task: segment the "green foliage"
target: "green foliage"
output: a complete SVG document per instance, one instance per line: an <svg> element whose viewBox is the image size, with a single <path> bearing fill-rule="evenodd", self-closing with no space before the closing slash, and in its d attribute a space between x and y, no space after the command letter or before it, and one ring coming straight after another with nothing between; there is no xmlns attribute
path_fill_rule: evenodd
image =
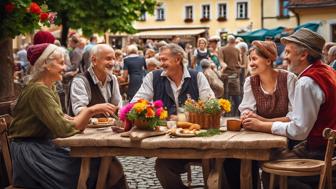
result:
<svg viewBox="0 0 336 189"><path fill-rule="evenodd" d="M54 11L58 12L58 16L56 20L56 24L61 24L66 18L68 23L71 28L76 29L82 28L84 35L88 36L92 34L97 32L102 33L109 31L113 33L121 32L132 33L137 32L132 25L132 22L139 19L141 14L145 12L152 14L154 10L156 4L156 0L108 0L110 1L102 0L60 0L56 1L49 1L48 4L50 9Z"/></svg>
<svg viewBox="0 0 336 189"><path fill-rule="evenodd" d="M198 133L197 135L196 133L196 136L201 137L208 137L220 134L220 130L218 129L211 128L211 129L206 130L208 131Z"/></svg>
<svg viewBox="0 0 336 189"><path fill-rule="evenodd" d="M1 27L0 32L0 40L9 37L15 38L14 37L20 34L30 33L34 31L34 29L40 28L43 25L49 25L49 20L43 21L45 22L40 22L40 14L32 12L29 8L32 2L34 2L40 5L43 12L47 12L49 8L45 6L41 6L44 1L38 0L34 1L28 0L5 0L0 2L0 23Z"/></svg>

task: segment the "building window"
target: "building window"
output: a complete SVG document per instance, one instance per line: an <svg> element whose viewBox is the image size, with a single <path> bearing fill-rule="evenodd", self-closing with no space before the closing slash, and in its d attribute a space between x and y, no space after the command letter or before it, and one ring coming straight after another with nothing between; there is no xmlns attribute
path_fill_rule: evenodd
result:
<svg viewBox="0 0 336 189"><path fill-rule="evenodd" d="M156 10L156 20L159 21L164 21L165 19L165 11L163 7L161 6L162 7L158 7Z"/></svg>
<svg viewBox="0 0 336 189"><path fill-rule="evenodd" d="M206 19L210 19L210 5L202 5L202 18Z"/></svg>
<svg viewBox="0 0 336 189"><path fill-rule="evenodd" d="M289 16L289 12L288 8L289 0L279 0L279 17L287 17Z"/></svg>
<svg viewBox="0 0 336 189"><path fill-rule="evenodd" d="M246 2L237 2L237 19L247 19L248 17L248 3Z"/></svg>
<svg viewBox="0 0 336 189"><path fill-rule="evenodd" d="M227 16L227 7L226 3L220 3L222 4L218 4L218 19L216 20L226 20Z"/></svg>
<svg viewBox="0 0 336 189"><path fill-rule="evenodd" d="M186 13L185 18L188 19L193 19L193 7L191 6L186 6L185 9Z"/></svg>
<svg viewBox="0 0 336 189"><path fill-rule="evenodd" d="M140 16L139 21L146 21L146 13L142 13L144 14L140 14L142 15Z"/></svg>

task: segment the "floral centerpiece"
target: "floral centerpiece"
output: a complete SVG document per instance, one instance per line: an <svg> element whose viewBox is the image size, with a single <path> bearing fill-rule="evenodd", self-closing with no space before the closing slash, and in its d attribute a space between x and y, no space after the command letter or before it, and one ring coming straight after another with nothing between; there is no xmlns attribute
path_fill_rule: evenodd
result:
<svg viewBox="0 0 336 189"><path fill-rule="evenodd" d="M163 121L168 117L168 113L167 110L165 110L163 106L163 102L160 100L155 101L152 103L144 99L140 99L135 103L130 103L125 106L120 110L119 115L120 120L124 121L126 125L125 126L125 130L129 130L132 126L133 125L141 129L152 130L156 127L160 125L162 125Z"/></svg>
<svg viewBox="0 0 336 189"><path fill-rule="evenodd" d="M201 100L196 101L189 98L188 98L185 103L185 109L188 113L188 118L189 122L200 124L202 128L206 129L211 128L219 128L220 126L220 117L222 112L230 112L231 110L231 102L225 99L216 99L214 98L206 100L207 101Z"/></svg>

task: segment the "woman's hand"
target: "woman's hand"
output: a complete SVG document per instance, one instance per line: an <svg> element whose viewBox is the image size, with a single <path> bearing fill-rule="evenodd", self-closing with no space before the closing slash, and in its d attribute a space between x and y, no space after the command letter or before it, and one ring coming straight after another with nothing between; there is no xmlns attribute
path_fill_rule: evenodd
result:
<svg viewBox="0 0 336 189"><path fill-rule="evenodd" d="M244 112L241 116L241 120L243 121L248 118L253 118L257 119L261 121L266 121L266 119L261 116L258 115L252 111L248 110Z"/></svg>
<svg viewBox="0 0 336 189"><path fill-rule="evenodd" d="M270 122L265 122L258 120L260 119L254 118L247 118L242 121L243 128L247 130L259 131L262 132L271 133L272 123Z"/></svg>

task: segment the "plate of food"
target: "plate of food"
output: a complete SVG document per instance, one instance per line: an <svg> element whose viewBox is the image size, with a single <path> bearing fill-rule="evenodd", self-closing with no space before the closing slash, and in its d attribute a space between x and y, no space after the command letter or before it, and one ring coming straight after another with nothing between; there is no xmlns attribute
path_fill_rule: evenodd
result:
<svg viewBox="0 0 336 189"><path fill-rule="evenodd" d="M178 121L177 123L176 121L176 127L173 127L169 129L168 134L169 132L171 136L184 137L193 137L200 133L204 132L206 130L201 130L201 129L200 125L188 122L182 122Z"/></svg>
<svg viewBox="0 0 336 189"><path fill-rule="evenodd" d="M89 124L88 123L88 128L95 128L106 127L111 126L115 124L115 119L113 118L109 118L103 117L105 118L91 118Z"/></svg>

